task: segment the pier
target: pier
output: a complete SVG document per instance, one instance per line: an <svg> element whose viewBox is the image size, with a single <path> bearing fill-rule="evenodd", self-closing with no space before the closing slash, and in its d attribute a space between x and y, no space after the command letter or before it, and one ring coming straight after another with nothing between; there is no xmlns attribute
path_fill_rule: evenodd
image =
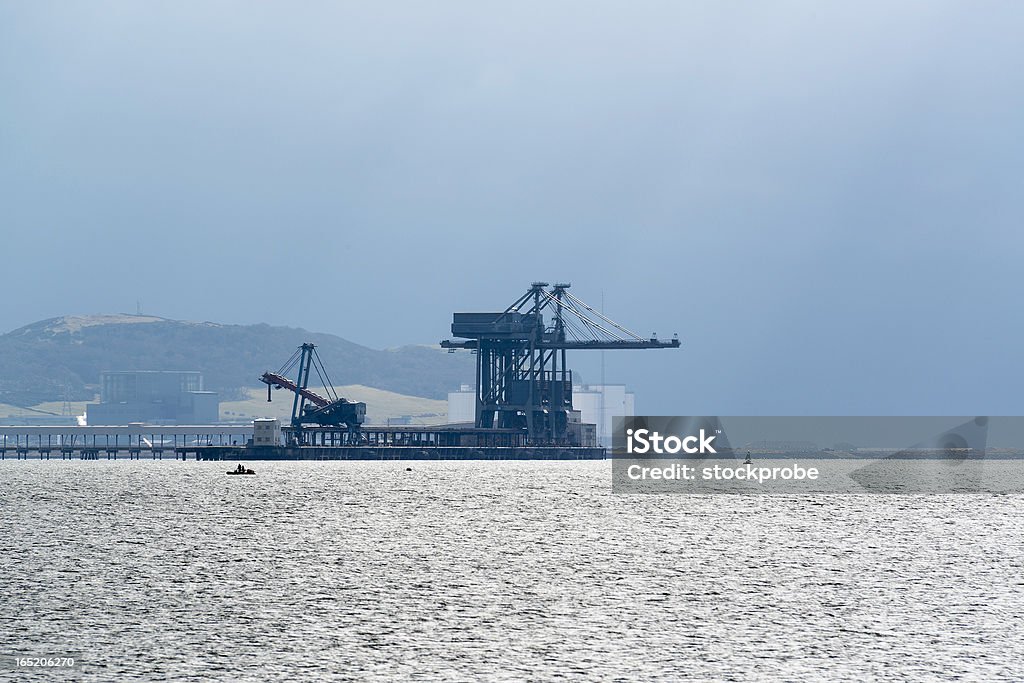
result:
<svg viewBox="0 0 1024 683"><path fill-rule="evenodd" d="M323 427L284 428L261 445L253 445L254 427L250 425L187 425L167 426L138 424L111 426L0 426L0 459L77 460L123 459L232 460L559 460L604 459L607 451L599 447L529 445L523 432L516 430L488 429L449 425L432 427L403 426L397 427L368 427L356 434Z"/></svg>
<svg viewBox="0 0 1024 683"><path fill-rule="evenodd" d="M0 426L0 459L73 459L88 460L125 458L130 459L163 459L165 455L176 459L188 457L185 449L203 446L237 447L246 445L253 437L252 423L236 425L129 425L93 426Z"/></svg>
<svg viewBox="0 0 1024 683"><path fill-rule="evenodd" d="M197 446L178 448L183 460L192 455L196 460L233 461L266 460L482 460L602 460L607 458L606 449L598 447L504 447L428 446L399 446L389 445L380 447L364 446L290 446L278 446L247 448L227 446Z"/></svg>

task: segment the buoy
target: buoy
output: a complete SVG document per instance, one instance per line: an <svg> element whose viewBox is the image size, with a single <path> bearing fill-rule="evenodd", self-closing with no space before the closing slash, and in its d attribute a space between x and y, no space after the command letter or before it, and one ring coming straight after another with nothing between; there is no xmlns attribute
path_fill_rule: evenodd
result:
<svg viewBox="0 0 1024 683"><path fill-rule="evenodd" d="M407 466L406 471L412 471L412 468Z"/></svg>

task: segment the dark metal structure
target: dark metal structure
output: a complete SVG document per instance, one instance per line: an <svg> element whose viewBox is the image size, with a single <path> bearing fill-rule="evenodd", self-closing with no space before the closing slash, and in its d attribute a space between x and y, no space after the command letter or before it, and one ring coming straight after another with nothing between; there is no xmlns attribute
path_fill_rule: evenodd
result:
<svg viewBox="0 0 1024 683"><path fill-rule="evenodd" d="M600 350L678 348L681 344L675 335L670 341L660 341L655 336L645 339L616 323L570 293L568 283L550 285L535 281L527 292L501 312L475 313L454 313L452 335L466 341L444 340L440 345L448 350L468 349L477 354L475 427L525 430L531 445L572 445L573 435L569 427L569 414L572 409L572 374L566 363L566 351L572 349ZM544 312L551 314L550 325L545 325Z"/></svg>
<svg viewBox="0 0 1024 683"><path fill-rule="evenodd" d="M303 343L292 355L282 368L275 372L265 372L259 379L268 386L268 403L273 387L286 389L294 393L291 423L292 428L300 428L304 424L337 427L344 427L349 433L358 433L365 419L366 403L350 401L337 395L313 343ZM327 396L323 396L309 389L310 370L315 370ZM287 374L297 367L298 371L295 381L288 378Z"/></svg>

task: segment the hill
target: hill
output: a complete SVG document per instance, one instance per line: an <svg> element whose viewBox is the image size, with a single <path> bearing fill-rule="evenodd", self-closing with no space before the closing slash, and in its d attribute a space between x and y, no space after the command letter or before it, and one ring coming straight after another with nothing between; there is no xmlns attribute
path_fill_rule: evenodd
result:
<svg viewBox="0 0 1024 683"><path fill-rule="evenodd" d="M409 346L384 351L361 346L334 335L267 325L225 325L216 323L179 321L149 316L103 315L99 316L68 316L41 321L0 335L0 402L24 407L67 398L73 401L93 400L102 370L201 370L206 389L222 392L222 400L249 400L249 389L264 386L257 380L262 371L279 369L299 344L308 341L318 344L318 351L335 384L365 386L414 397L444 399L447 392L473 380L473 362L468 354L449 354L433 347Z"/></svg>
<svg viewBox="0 0 1024 683"><path fill-rule="evenodd" d="M338 395L356 401L364 401L367 405L367 424L381 425L398 416L409 416L411 424L436 424L445 422L448 406L446 401L441 400L407 396L379 389L357 385L334 387ZM221 403L221 419L227 421L245 421L261 417L276 417L285 422L290 418L293 394L281 391L274 391L271 402L267 402L267 391L263 389L246 389L247 394L244 398Z"/></svg>

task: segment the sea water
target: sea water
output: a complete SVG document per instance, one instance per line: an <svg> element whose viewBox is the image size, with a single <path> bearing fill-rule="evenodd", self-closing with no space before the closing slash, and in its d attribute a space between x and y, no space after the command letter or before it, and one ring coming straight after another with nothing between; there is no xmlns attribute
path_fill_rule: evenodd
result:
<svg viewBox="0 0 1024 683"><path fill-rule="evenodd" d="M160 461L0 461L0 620L0 678L110 680L362 680L677 679L681 680L954 678L1020 680L1024 673L1024 497L1016 495L613 495L609 462L256 462L257 476L226 476L235 463ZM16 657L74 657L74 666L46 670L16 666Z"/></svg>

